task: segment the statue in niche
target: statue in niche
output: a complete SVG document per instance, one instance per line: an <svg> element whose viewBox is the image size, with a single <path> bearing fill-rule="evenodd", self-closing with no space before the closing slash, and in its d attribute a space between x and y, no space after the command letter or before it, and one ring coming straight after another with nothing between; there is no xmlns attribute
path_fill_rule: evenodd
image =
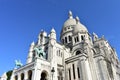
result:
<svg viewBox="0 0 120 80"><path fill-rule="evenodd" d="M46 54L41 47L35 47L34 49L35 53L39 56L37 57L42 57L46 59Z"/></svg>
<svg viewBox="0 0 120 80"><path fill-rule="evenodd" d="M106 64L107 62L107 67L109 75L111 79L112 80L113 80L114 76L113 78L113 73L112 69L111 62L110 63L107 59Z"/></svg>

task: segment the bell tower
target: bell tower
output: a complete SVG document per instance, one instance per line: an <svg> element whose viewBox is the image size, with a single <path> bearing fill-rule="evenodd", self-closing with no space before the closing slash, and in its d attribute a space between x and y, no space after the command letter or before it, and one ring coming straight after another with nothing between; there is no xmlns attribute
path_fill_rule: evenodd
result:
<svg viewBox="0 0 120 80"><path fill-rule="evenodd" d="M33 47L34 49L35 43L33 41L30 46L30 47L27 60L27 64L33 61L33 55L34 57L33 51Z"/></svg>

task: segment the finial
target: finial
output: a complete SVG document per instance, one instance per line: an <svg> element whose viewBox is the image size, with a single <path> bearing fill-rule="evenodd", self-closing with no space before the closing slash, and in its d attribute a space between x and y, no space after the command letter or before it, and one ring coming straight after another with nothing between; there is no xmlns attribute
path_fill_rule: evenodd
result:
<svg viewBox="0 0 120 80"><path fill-rule="evenodd" d="M78 16L76 16L76 23L78 24L80 21Z"/></svg>
<svg viewBox="0 0 120 80"><path fill-rule="evenodd" d="M45 30L41 29L41 33L42 32Z"/></svg>
<svg viewBox="0 0 120 80"><path fill-rule="evenodd" d="M93 35L97 35L94 33L93 31Z"/></svg>
<svg viewBox="0 0 120 80"><path fill-rule="evenodd" d="M35 45L34 40L31 44L31 45Z"/></svg>
<svg viewBox="0 0 120 80"><path fill-rule="evenodd" d="M52 27L51 32L55 33L55 29L53 28Z"/></svg>
<svg viewBox="0 0 120 80"><path fill-rule="evenodd" d="M72 11L69 11L69 18L73 18L72 13Z"/></svg>
<svg viewBox="0 0 120 80"><path fill-rule="evenodd" d="M98 35L97 34L93 32L93 39L94 41L98 40Z"/></svg>
<svg viewBox="0 0 120 80"><path fill-rule="evenodd" d="M105 35L102 35L102 39L105 39L104 36Z"/></svg>

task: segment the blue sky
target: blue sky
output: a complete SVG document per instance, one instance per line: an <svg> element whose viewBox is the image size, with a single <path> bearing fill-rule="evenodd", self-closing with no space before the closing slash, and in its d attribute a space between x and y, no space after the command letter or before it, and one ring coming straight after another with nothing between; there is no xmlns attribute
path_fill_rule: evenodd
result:
<svg viewBox="0 0 120 80"><path fill-rule="evenodd" d="M68 17L68 12L70 9L73 13L73 16L79 16L81 23L83 23L88 29L90 33L94 32L98 34L100 36L104 35L105 37L116 50L118 54L119 57L120 55L120 29L119 31L120 23L120 0L33 0L0 0L0 74L1 76L3 72L13 69L15 65L13 60L19 59L25 64L29 48L29 44L30 45L32 41L36 41L39 33L42 29L49 33L51 28L54 27L57 33L57 38L59 41L60 31L64 22Z"/></svg>

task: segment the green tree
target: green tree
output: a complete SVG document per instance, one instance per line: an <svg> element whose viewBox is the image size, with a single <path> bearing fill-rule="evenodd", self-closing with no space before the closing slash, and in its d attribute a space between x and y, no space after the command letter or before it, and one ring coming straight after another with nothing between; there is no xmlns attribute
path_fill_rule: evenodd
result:
<svg viewBox="0 0 120 80"><path fill-rule="evenodd" d="M7 77L7 80L10 80L10 78L12 74L12 70L11 70L6 73Z"/></svg>

